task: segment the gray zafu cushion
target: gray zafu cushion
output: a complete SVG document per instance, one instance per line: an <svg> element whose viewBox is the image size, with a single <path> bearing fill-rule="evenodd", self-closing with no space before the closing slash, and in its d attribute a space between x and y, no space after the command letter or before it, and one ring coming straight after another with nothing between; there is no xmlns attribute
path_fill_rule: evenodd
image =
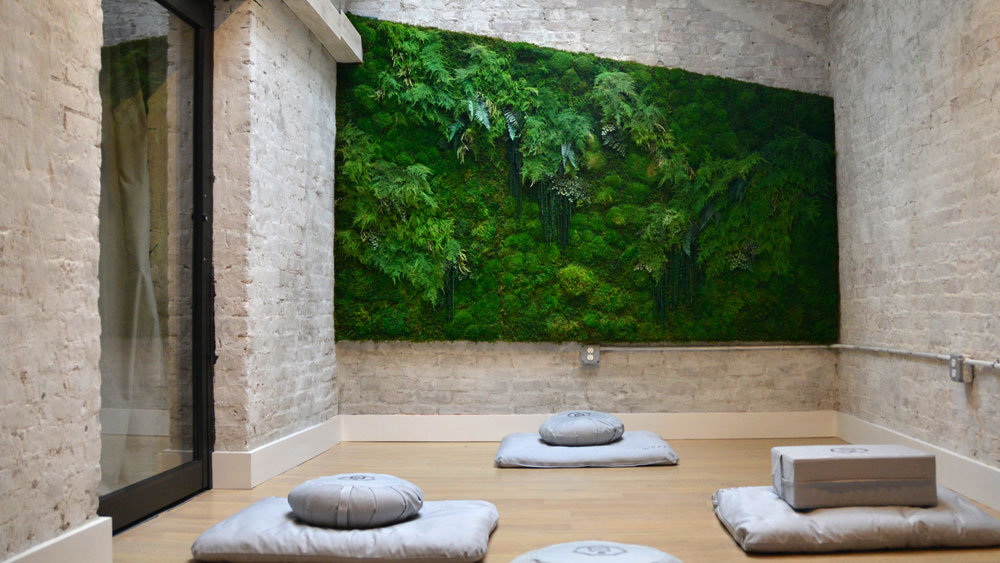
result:
<svg viewBox="0 0 1000 563"><path fill-rule="evenodd" d="M539 427L539 435L545 442L551 445L568 446L587 446L607 444L619 439L624 432L624 424L615 416L600 412L587 410L576 410L563 412L552 416Z"/></svg>
<svg viewBox="0 0 1000 563"><path fill-rule="evenodd" d="M669 554L654 548L644 546L602 541L578 541L553 545L531 551L515 558L511 563L672 563L682 563L682 561Z"/></svg>
<svg viewBox="0 0 1000 563"><path fill-rule="evenodd" d="M297 562L326 563L375 562L439 563L452 562L470 563L481 560L486 554L490 534L497 525L498 515L495 505L482 501L427 501L416 517L401 523L380 528L344 530L307 525L295 518L286 499L279 497L270 497L259 501L217 524L202 534L192 546L192 556L201 561L227 561L235 563L264 563Z"/></svg>
<svg viewBox="0 0 1000 563"><path fill-rule="evenodd" d="M422 491L416 485L392 475L365 473L353 473L321 477L304 482L293 489L287 497L294 515L307 524L340 528L370 528L401 522L415 515L420 509L423 503Z"/></svg>
<svg viewBox="0 0 1000 563"><path fill-rule="evenodd" d="M793 553L944 547L984 547L1000 545L1000 522L956 493L943 487L937 488L938 505L931 508L893 506L870 507L862 506L823 508L802 512L794 510L769 486L720 489L713 494L714 512L739 545L748 552Z"/></svg>
<svg viewBox="0 0 1000 563"><path fill-rule="evenodd" d="M905 446L888 444L884 445L822 445L777 447L772 449L772 481L776 491L788 504L797 509L845 506L882 506L886 505L933 506L937 501L937 492L934 455Z"/></svg>
<svg viewBox="0 0 1000 563"><path fill-rule="evenodd" d="M501 441L495 460L497 467L550 468L596 467L627 467L651 465L675 465L678 461L678 457L666 442L654 433L646 431L630 431L624 433L621 439L610 444L593 446L553 446L544 442L538 434L524 433L516 433L508 435Z"/></svg>

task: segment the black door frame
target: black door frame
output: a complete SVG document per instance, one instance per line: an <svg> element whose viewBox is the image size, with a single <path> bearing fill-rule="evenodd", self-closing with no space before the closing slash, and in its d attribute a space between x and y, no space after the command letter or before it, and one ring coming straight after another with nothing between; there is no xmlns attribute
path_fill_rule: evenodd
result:
<svg viewBox="0 0 1000 563"><path fill-rule="evenodd" d="M154 0L193 27L195 32L195 73L193 115L193 186L194 192L193 219L192 310L193 460L100 497L98 514L111 517L114 531L118 532L158 512L211 487L211 453L214 447L213 370L215 359L214 310L214 278L212 262L213 177L212 170L212 98L214 9L213 0Z"/></svg>

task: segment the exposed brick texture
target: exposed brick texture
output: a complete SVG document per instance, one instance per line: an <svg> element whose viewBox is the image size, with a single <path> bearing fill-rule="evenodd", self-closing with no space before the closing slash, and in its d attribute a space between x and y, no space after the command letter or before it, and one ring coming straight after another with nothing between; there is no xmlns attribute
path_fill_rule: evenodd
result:
<svg viewBox="0 0 1000 563"><path fill-rule="evenodd" d="M98 496L100 445L98 414L100 403L99 339L101 328L98 310L98 210L100 194L101 103L98 85L102 36L100 0L79 0L70 10L62 0L6 0L0 3L0 168L0 493L0 560L82 524L95 515Z"/></svg>
<svg viewBox="0 0 1000 563"><path fill-rule="evenodd" d="M250 37L253 17L249 3L228 1L217 4L214 44L213 165L214 181L213 256L215 275L215 321L217 361L214 370L216 450L244 450L249 442L249 355L251 344L249 333L251 322L247 308L248 288L251 283L249 272L249 228L251 176L250 171L251 126L250 119Z"/></svg>
<svg viewBox="0 0 1000 563"><path fill-rule="evenodd" d="M1000 3L993 0L929 0L924 2L855 0L837 3L831 11L832 79L837 128L841 309L841 341L993 359L1000 353ZM1000 467L1000 372L982 370L972 386L950 382L943 362L844 352L841 356L839 401L843 411Z"/></svg>
<svg viewBox="0 0 1000 563"><path fill-rule="evenodd" d="M337 413L333 312L333 211L336 63L283 2L217 1L215 109L215 210L216 327L219 359L215 372L217 451L245 451L328 419Z"/></svg>
<svg viewBox="0 0 1000 563"><path fill-rule="evenodd" d="M610 352L602 355L599 367L581 365L579 344L482 343L460 342L419 343L342 341L337 344L341 414L498 414L547 413L583 408L619 412L762 412L836 409L835 352L823 349L771 351L657 352Z"/></svg>
<svg viewBox="0 0 1000 563"><path fill-rule="evenodd" d="M724 76L774 86L824 94L830 93L826 39L828 34L828 8L796 0L631 0L624 2L597 0L348 0L348 11L359 15L502 38L652 65L681 68L705 74Z"/></svg>

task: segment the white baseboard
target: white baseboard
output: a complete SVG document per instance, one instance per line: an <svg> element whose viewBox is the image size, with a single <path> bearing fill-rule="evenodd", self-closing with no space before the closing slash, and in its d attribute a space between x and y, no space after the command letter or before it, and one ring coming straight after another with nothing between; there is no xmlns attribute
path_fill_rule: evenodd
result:
<svg viewBox="0 0 1000 563"><path fill-rule="evenodd" d="M310 427L246 452L216 451L212 453L213 488L228 489L249 489L324 452L341 441L341 417L334 417L327 421Z"/></svg>
<svg viewBox="0 0 1000 563"><path fill-rule="evenodd" d="M836 434L836 411L817 411L764 413L631 413L617 414L623 421L627 429L641 429L655 432L667 439L720 439L830 437ZM539 426L551 414L525 415L341 415L342 441L498 441L511 432L536 432Z"/></svg>
<svg viewBox="0 0 1000 563"><path fill-rule="evenodd" d="M95 517L87 522L60 535L44 542L8 559L5 563L62 563L71 561L75 563L112 563L112 522L110 517Z"/></svg>
<svg viewBox="0 0 1000 563"><path fill-rule="evenodd" d="M1000 469L890 429L844 413L837 413L837 436L845 441L857 444L868 443L892 443L905 445L935 454L938 483L988 506L996 510L1000 510Z"/></svg>

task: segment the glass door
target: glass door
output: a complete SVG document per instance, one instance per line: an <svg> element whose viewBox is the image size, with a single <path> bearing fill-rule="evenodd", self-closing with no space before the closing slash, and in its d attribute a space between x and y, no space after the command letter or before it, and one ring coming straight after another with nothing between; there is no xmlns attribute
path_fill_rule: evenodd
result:
<svg viewBox="0 0 1000 563"><path fill-rule="evenodd" d="M100 514L111 516L116 531L210 486L212 330L211 299L210 110L211 2L152 0L103 0L104 44L101 51L102 153L99 222L99 308L101 319L101 451Z"/></svg>

